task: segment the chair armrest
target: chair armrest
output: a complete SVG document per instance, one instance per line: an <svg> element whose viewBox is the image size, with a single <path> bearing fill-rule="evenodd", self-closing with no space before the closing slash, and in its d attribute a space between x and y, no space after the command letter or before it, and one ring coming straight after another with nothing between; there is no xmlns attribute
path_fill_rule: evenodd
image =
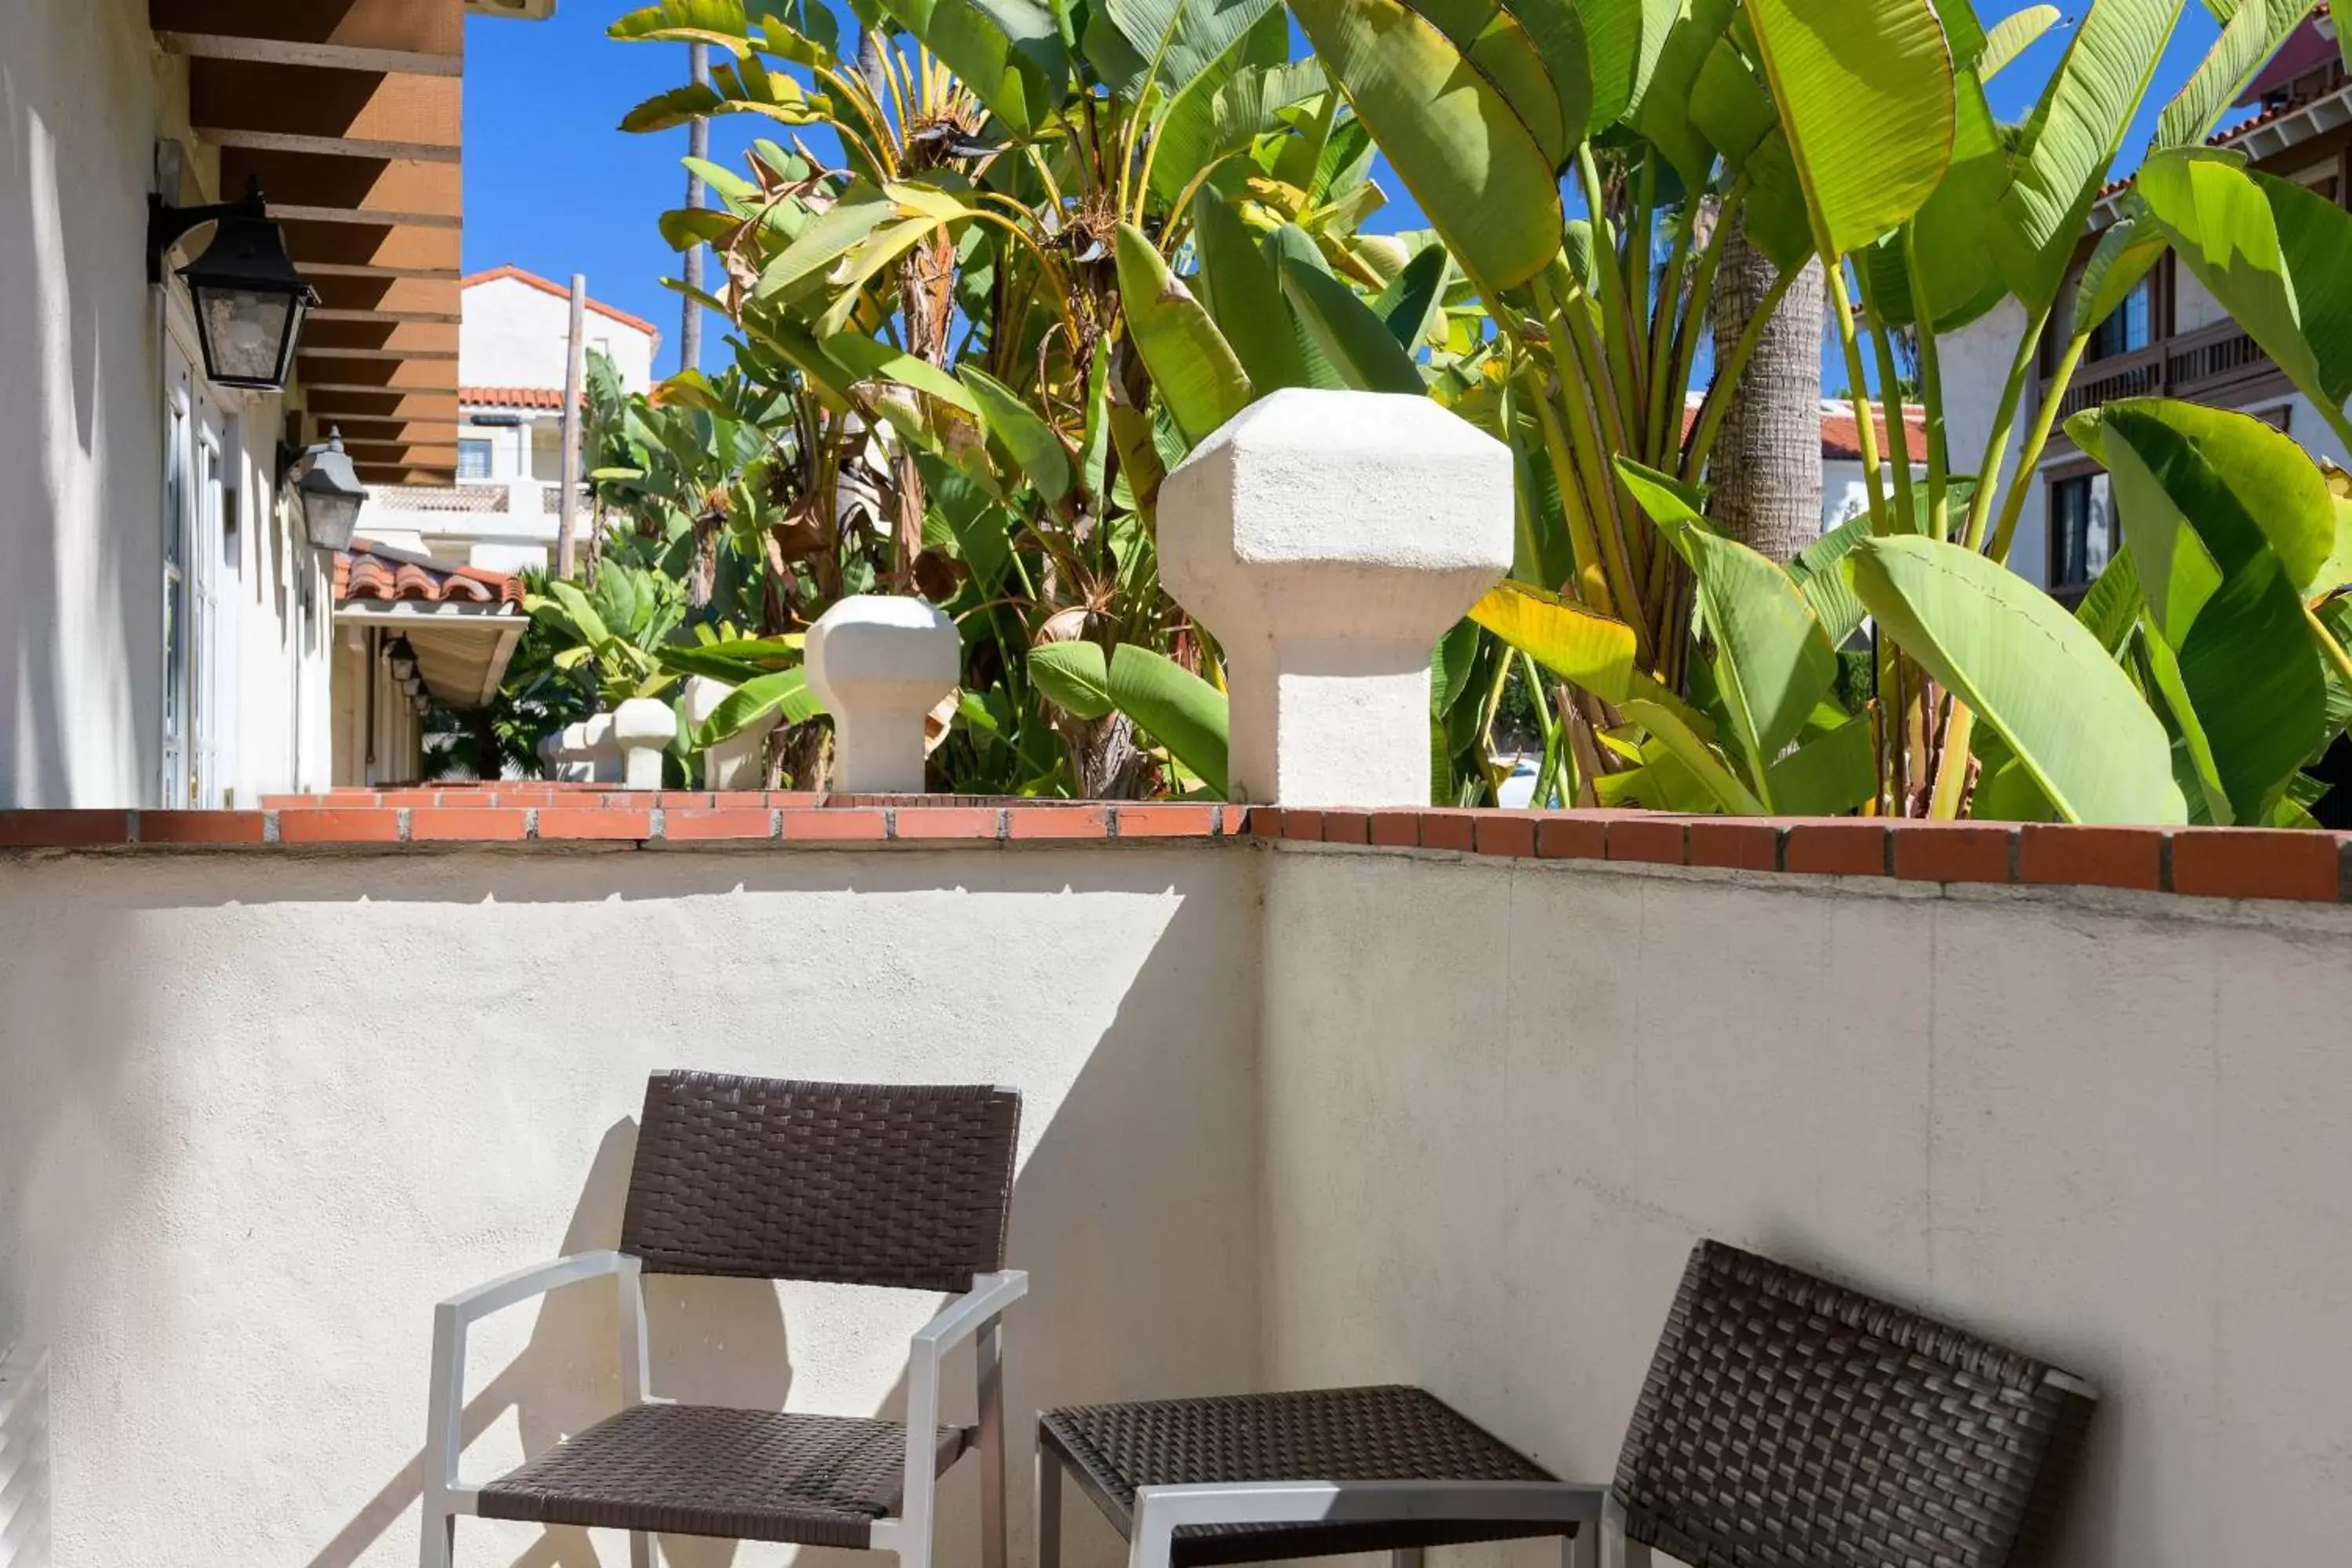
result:
<svg viewBox="0 0 2352 1568"><path fill-rule="evenodd" d="M614 1250L599 1250L571 1255L552 1261L523 1268L438 1302L437 1312L450 1312L460 1324L469 1323L515 1304L577 1282L632 1271L640 1266L638 1258Z"/></svg>
<svg viewBox="0 0 2352 1568"><path fill-rule="evenodd" d="M947 1302L936 1316L914 1335L914 1346L939 1352L962 1342L1026 1294L1029 1276L1023 1270L1008 1270L975 1275L971 1290Z"/></svg>
<svg viewBox="0 0 2352 1568"><path fill-rule="evenodd" d="M614 1249L582 1253L520 1269L440 1301L436 1307L426 1442L422 1458L423 1492L427 1508L471 1512L474 1490L457 1479L463 1446L463 1411L467 1330L471 1323L504 1309L572 1284L601 1278L617 1278L622 1293L622 1382L624 1403L635 1403L645 1395L647 1360L639 1258Z"/></svg>
<svg viewBox="0 0 2352 1568"><path fill-rule="evenodd" d="M1136 1568L1162 1568L1171 1561L1174 1531L1190 1526L1225 1524L1249 1525L1438 1521L1568 1525L1601 1521L1609 1495L1608 1488L1545 1481L1383 1480L1225 1483L1144 1487L1138 1490L1132 1527L1130 1563Z"/></svg>

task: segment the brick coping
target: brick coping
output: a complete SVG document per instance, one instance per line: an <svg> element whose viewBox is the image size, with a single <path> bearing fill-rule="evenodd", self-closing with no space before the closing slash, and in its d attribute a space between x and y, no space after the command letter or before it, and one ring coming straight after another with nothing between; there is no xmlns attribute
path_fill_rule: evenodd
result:
<svg viewBox="0 0 2352 1568"><path fill-rule="evenodd" d="M1476 858L1583 860L1804 875L1880 878L1915 883L2108 888L2210 898L2352 904L2352 834L2298 830L1948 823L1865 818L1745 819L1614 811L1532 812L1488 810L1310 810L1262 807L1251 811L1248 830L1254 838L1395 850L1442 850Z"/></svg>
<svg viewBox="0 0 2352 1568"><path fill-rule="evenodd" d="M618 791L605 785L525 784L360 791L265 798L261 809L229 811L126 810L0 811L0 850L332 849L399 850L409 847L563 845L851 847L883 845L1107 844L1128 839L1223 844L1240 837L1485 858L1584 860L1819 876L1880 878L1915 883L2108 888L2224 899L2352 903L2352 834L2261 829L2123 827L1920 822L1857 818L1757 820L1606 811L1542 812L1446 809L1311 810L1211 804L1040 801L942 795L819 795L789 792Z"/></svg>
<svg viewBox="0 0 2352 1568"><path fill-rule="evenodd" d="M362 792L266 798L262 809L207 811L106 809L0 812L0 850L72 850L344 848L396 849L404 847L600 843L633 847L782 844L800 847L893 844L1079 843L1144 839L1212 841L1235 838L1246 826L1244 808L1216 804L1041 802L947 796L818 796L781 792L647 792L523 788Z"/></svg>

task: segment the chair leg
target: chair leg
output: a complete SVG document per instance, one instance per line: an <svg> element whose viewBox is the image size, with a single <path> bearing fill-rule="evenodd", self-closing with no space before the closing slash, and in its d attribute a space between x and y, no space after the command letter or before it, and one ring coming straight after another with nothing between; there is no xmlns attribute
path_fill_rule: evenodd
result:
<svg viewBox="0 0 2352 1568"><path fill-rule="evenodd" d="M1007 1504L1003 1403L1002 1354L1002 1324L992 1322L979 1333L975 1341L982 1498L982 1568L1007 1568Z"/></svg>
<svg viewBox="0 0 2352 1568"><path fill-rule="evenodd" d="M1391 1553L1391 1568L1423 1568L1423 1550L1417 1547L1394 1549Z"/></svg>
<svg viewBox="0 0 2352 1568"><path fill-rule="evenodd" d="M1040 1442L1034 1457L1035 1527L1037 1534L1037 1568L1060 1568L1062 1521L1061 1492L1062 1472L1060 1463Z"/></svg>
<svg viewBox="0 0 2352 1568"><path fill-rule="evenodd" d="M454 1568L454 1546L455 1515L445 1509L436 1508L429 1495L425 1502L419 1562L421 1568Z"/></svg>
<svg viewBox="0 0 2352 1568"><path fill-rule="evenodd" d="M1651 1568L1652 1553L1648 1544L1630 1541L1626 1534L1626 1518L1622 1505L1612 1497L1604 1507L1601 1531L1601 1568Z"/></svg>
<svg viewBox="0 0 2352 1568"><path fill-rule="evenodd" d="M1597 1524L1589 1523L1580 1528L1575 1535L1563 1538L1561 1543L1561 1568L1599 1568L1601 1531Z"/></svg>
<svg viewBox="0 0 2352 1568"><path fill-rule="evenodd" d="M645 1532L631 1532L629 1539L630 1568L655 1568L655 1541L653 1536Z"/></svg>

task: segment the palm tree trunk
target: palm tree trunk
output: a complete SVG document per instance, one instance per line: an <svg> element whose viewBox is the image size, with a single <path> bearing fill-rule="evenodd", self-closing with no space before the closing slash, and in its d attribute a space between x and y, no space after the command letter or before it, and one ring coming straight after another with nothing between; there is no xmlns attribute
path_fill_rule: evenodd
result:
<svg viewBox="0 0 2352 1568"><path fill-rule="evenodd" d="M681 370L698 370L701 356L701 305L690 296L683 303L680 340ZM689 289L699 291L705 289L705 247L698 244L685 254L683 280ZM708 162L709 147L709 127L708 118L697 116L689 127L689 157ZM696 85L708 85L710 79L708 44L699 42L689 45L689 77ZM689 170L686 203L688 208L701 208L705 204L705 184L700 172Z"/></svg>
<svg viewBox="0 0 2352 1568"><path fill-rule="evenodd" d="M1787 562L1822 533L1823 486L1821 434L1822 359L1825 301L1823 271L1818 260L1810 261L1765 328L1731 401L1709 462L1710 517L1725 533L1778 562ZM1780 275L1771 263L1736 232L1727 239L1710 305L1711 327L1718 356L1739 340Z"/></svg>

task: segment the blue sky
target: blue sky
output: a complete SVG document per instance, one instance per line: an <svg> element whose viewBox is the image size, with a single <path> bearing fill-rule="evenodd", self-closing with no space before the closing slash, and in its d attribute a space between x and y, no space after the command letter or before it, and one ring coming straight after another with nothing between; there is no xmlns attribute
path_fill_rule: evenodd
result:
<svg viewBox="0 0 2352 1568"><path fill-rule="evenodd" d="M661 370L676 369L681 300L659 284L678 264L655 227L658 214L683 202L685 132L630 137L614 129L628 108L686 79L685 50L679 47L614 43L604 36L608 23L633 7L620 0L562 0L555 18L542 25L479 18L468 22L465 262L470 272L510 262L560 281L584 271L595 299L657 322L665 334ZM2203 5L2191 1L2160 69L2140 123L2126 140L2127 163L2147 141L2158 111L2210 47L2217 27ZM1992 83L1993 108L2005 119L2021 118L2063 48L2062 29L2056 29ZM766 122L739 115L714 123L713 157L730 164ZM1420 219L1392 174L1379 173L1391 205L1369 226L1376 230L1417 226ZM723 363L722 323L706 323L706 365ZM1992 0L1977 7L1988 26L2023 4Z"/></svg>

